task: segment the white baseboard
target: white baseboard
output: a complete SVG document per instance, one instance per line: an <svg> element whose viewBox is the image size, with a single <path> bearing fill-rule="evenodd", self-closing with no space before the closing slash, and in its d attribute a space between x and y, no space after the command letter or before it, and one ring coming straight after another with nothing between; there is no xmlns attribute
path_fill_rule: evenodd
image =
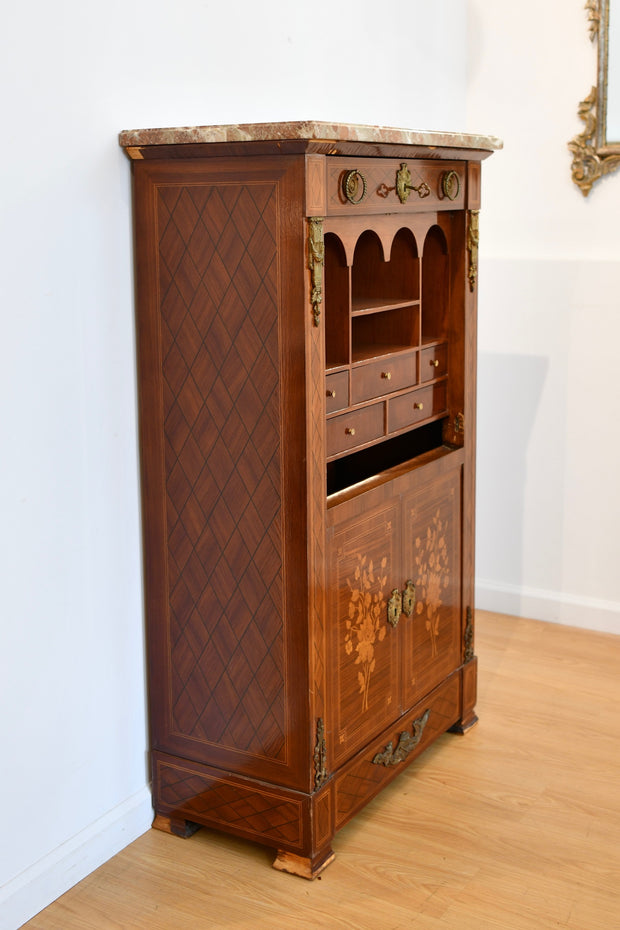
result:
<svg viewBox="0 0 620 930"><path fill-rule="evenodd" d="M535 619L583 628L595 631L620 634L620 603L591 598L584 598L559 592L513 586L506 584L502 585L483 579L476 579L476 606L481 609L526 618Z"/></svg>
<svg viewBox="0 0 620 930"><path fill-rule="evenodd" d="M65 892L150 828L153 814L150 790L146 786L137 793L77 834L0 888L0 930L16 930Z"/></svg>

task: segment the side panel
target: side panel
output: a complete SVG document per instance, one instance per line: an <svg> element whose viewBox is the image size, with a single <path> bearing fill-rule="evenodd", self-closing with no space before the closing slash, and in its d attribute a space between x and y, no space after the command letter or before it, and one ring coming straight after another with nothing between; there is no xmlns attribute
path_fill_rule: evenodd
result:
<svg viewBox="0 0 620 930"><path fill-rule="evenodd" d="M217 159L202 161L135 163L135 180L143 509L152 747L187 759L300 788L308 783L307 533L305 472L296 465L305 458L304 326L303 265L303 158Z"/></svg>

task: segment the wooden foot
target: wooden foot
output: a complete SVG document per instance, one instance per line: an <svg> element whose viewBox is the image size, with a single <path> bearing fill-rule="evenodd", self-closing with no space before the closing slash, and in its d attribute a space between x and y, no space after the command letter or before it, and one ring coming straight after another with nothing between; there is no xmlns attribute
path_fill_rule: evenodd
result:
<svg viewBox="0 0 620 930"><path fill-rule="evenodd" d="M449 732L464 735L478 723L478 718L473 712L468 719L459 721L449 729Z"/></svg>
<svg viewBox="0 0 620 930"><path fill-rule="evenodd" d="M275 869L299 876L307 879L312 880L321 874L334 859L335 855L330 848L325 852L313 859L299 856L283 850L278 850L277 856L273 864Z"/></svg>
<svg viewBox="0 0 620 930"><path fill-rule="evenodd" d="M152 827L166 833L184 838L192 836L200 827L200 825L184 819L176 818L165 815L156 814L153 822Z"/></svg>

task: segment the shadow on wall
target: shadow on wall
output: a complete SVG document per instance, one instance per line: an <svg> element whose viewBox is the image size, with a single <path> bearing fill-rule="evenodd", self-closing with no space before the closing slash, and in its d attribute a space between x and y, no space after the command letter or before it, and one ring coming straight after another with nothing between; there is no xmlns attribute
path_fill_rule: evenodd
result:
<svg viewBox="0 0 620 930"><path fill-rule="evenodd" d="M527 452L549 367L549 358L535 356L480 353L478 360L477 469L477 520L476 575L480 592L479 607L485 607L485 591L513 596L523 583L523 546L526 490L528 478ZM563 493L559 473L555 491L561 503ZM507 604L507 609L518 613L518 605Z"/></svg>

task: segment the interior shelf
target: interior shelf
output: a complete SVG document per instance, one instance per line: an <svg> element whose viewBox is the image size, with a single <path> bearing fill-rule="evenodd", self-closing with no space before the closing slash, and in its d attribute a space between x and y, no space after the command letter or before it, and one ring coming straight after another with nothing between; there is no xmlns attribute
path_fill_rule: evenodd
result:
<svg viewBox="0 0 620 930"><path fill-rule="evenodd" d="M382 313L390 310L399 309L411 306L415 306L419 305L419 301L409 300L403 300L395 297L391 298L387 297L381 300L371 300L357 297L352 300L352 308L351 313L353 317L365 315L373 313Z"/></svg>

